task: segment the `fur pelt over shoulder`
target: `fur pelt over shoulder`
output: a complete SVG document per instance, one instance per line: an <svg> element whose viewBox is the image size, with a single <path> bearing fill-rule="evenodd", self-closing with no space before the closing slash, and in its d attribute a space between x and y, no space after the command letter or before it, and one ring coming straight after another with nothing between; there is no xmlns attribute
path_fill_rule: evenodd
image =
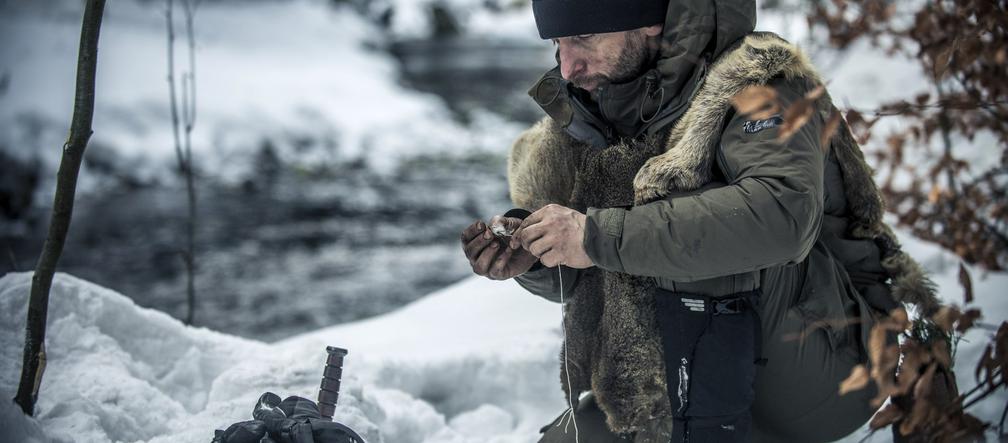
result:
<svg viewBox="0 0 1008 443"><path fill-rule="evenodd" d="M521 135L511 149L508 165L511 198L516 206L532 210L554 203L584 211L588 207L636 206L680 192L695 190L711 181L720 133L733 96L749 85L762 85L775 78L802 79L813 84L822 83L807 57L796 47L771 33L752 33L715 61L684 115L661 135L642 139L627 139L603 149L594 149L570 137L548 116ZM570 374L561 373L562 384L568 396L576 400L581 392L592 389L612 431L629 432L653 426L655 420L670 416L661 343L655 317L653 280L593 268L585 274L567 305L567 354L562 355ZM829 143L841 166L852 224L851 237L875 239L884 249L884 266L892 279L893 294L897 301L916 304L926 313L937 308L933 287L917 263L901 251L891 230L882 222L883 202L862 153L846 124L842 124ZM835 110L827 94L816 103L824 117Z"/></svg>

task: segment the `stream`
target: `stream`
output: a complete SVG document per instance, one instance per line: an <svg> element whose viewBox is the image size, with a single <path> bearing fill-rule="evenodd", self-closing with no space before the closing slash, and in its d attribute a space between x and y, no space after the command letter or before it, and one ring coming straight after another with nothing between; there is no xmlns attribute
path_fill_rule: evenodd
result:
<svg viewBox="0 0 1008 443"><path fill-rule="evenodd" d="M281 163L267 145L256 148L258 170L241 184L225 183L210 176L200 177L197 234L197 305L194 325L266 341L387 312L472 274L458 244L459 231L472 222L510 208L505 177L507 140L502 140L500 152L415 156L402 161L392 172L379 173L364 162L350 159L331 168L306 172ZM185 191L178 184L142 186L126 184L77 198L72 228L58 269L129 295L137 304L159 310L181 319L186 315L186 277L180 248L184 238ZM553 61L551 47L457 39L401 42L389 49L401 67L403 85L443 97L457 119L466 124L477 112L492 112L521 123L533 123L542 113L524 92ZM45 236L49 215L38 209L24 218L30 221L19 235L0 236L4 259L0 260L0 274L33 269Z"/></svg>

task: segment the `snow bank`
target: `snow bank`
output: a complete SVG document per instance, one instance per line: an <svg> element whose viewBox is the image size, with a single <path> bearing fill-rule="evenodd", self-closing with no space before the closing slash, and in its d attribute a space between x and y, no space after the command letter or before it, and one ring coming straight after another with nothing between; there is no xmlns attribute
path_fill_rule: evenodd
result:
<svg viewBox="0 0 1008 443"><path fill-rule="evenodd" d="M189 328L164 313L140 308L125 296L68 275L60 274L53 284L48 319L47 343L48 365L38 405L38 417L50 437L65 441L143 440L174 431L170 425L173 421L205 409L211 385L225 369L232 367L237 360L268 350L266 345L202 329ZM3 398L12 398L19 379L28 293L31 285L30 274L9 274L0 280L0 336L2 363L0 390ZM14 410L4 407L4 422L9 421Z"/></svg>
<svg viewBox="0 0 1008 443"><path fill-rule="evenodd" d="M49 365L41 390L37 419L24 418L16 407L0 400L0 428L14 441L106 441L207 442L214 429L248 418L257 395L268 390L284 395L316 396L327 344L350 348L337 418L363 433L370 442L534 442L539 428L563 409L557 376L560 307L527 294L514 283L471 278L383 316L320 330L268 345L184 325L162 313L138 307L124 296L62 273L52 285L48 339ZM12 398L19 376L27 295L30 287L30 274L7 274L0 281L0 398ZM959 302L958 260L935 246L905 237L906 248L929 268L949 301ZM1008 317L1008 300L1002 294L1008 283L1007 273L983 273L972 268L976 303L986 314L985 323L996 324ZM975 329L963 340L956 357L960 387L973 387L972 368L990 331ZM1002 392L971 410L986 421L996 421L1007 398ZM863 436L863 429L844 441L859 441ZM888 436L879 434L871 441L886 441Z"/></svg>
<svg viewBox="0 0 1008 443"><path fill-rule="evenodd" d="M126 297L68 275L58 274L52 289L47 346L50 358L35 419L22 418L20 410L7 403L0 411L0 428L18 441L34 435L39 441L208 441L214 429L248 418L255 399L264 391L315 397L328 344L350 348L337 416L373 442L516 442L529 441L541 425L563 407L556 379L559 307L525 293L513 283L471 279L437 293L393 313L361 322L325 329L270 345L188 327L162 313L138 307ZM0 280L1 343L0 397L12 398L19 377L27 294L30 288L30 274L9 274Z"/></svg>

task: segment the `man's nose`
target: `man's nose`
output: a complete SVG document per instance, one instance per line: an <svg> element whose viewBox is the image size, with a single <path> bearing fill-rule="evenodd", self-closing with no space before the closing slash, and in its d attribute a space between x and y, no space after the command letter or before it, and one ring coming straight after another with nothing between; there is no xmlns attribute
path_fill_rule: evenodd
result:
<svg viewBox="0 0 1008 443"><path fill-rule="evenodd" d="M566 39L559 39L558 46L560 59L561 75L565 80L569 80L574 76L580 73L586 69L586 64L584 60Z"/></svg>

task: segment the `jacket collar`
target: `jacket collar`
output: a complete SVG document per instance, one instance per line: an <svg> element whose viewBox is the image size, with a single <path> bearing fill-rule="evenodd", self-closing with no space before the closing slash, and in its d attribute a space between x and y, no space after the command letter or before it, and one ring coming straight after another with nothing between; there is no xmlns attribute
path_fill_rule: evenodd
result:
<svg viewBox="0 0 1008 443"><path fill-rule="evenodd" d="M558 66L545 73L533 86L528 93L545 112L556 121L574 138L595 147L604 147L612 144L622 137L634 138L645 134L652 135L667 127L682 115L706 74L709 61L705 59L698 63L688 79L675 86L656 67L627 83L603 85L590 94L563 79ZM680 89L673 90L677 85Z"/></svg>

